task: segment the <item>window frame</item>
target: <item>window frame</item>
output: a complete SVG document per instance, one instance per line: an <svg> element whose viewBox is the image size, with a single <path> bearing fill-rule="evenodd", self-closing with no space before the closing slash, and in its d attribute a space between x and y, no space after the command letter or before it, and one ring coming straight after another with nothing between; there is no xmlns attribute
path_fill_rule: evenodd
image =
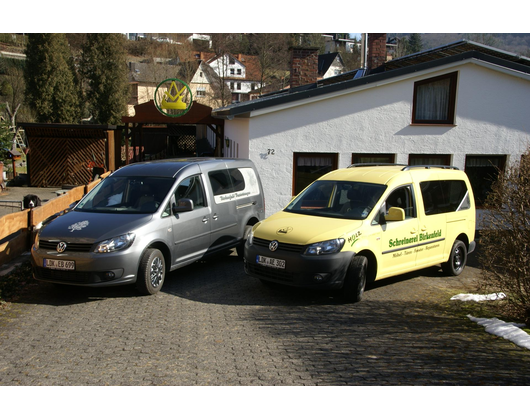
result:
<svg viewBox="0 0 530 420"><path fill-rule="evenodd" d="M446 214L470 209L471 205L469 191L464 180L458 179L441 179L437 180L420 181L420 193L422 197L424 214L427 216ZM463 193L457 202L451 202L451 198L454 197L454 190L459 187Z"/></svg>
<svg viewBox="0 0 530 420"><path fill-rule="evenodd" d="M382 163L395 164L395 154L387 154L367 153L352 153L351 164L378 163ZM374 159L385 159L389 162L374 162ZM358 160L362 160L367 159L372 160L369 162L358 162Z"/></svg>
<svg viewBox="0 0 530 420"><path fill-rule="evenodd" d="M424 166L451 166L451 154L409 154L408 159L409 165L413 166L414 165L419 166L417 165ZM412 159L443 159L445 162L438 164L419 163L421 164L416 163L412 163Z"/></svg>
<svg viewBox="0 0 530 420"><path fill-rule="evenodd" d="M419 125L455 125L456 96L458 77L458 71L446 74L414 82L414 85L412 115L412 124ZM416 118L416 114L418 102L418 88L424 85L446 79L450 79L448 108L447 113L447 119L443 120L423 119Z"/></svg>
<svg viewBox="0 0 530 420"><path fill-rule="evenodd" d="M297 152L293 152L293 166L292 189L292 196L295 196L299 193L306 187L311 183L308 184L302 188L297 192L297 179L298 175L297 170L298 166L297 164L298 158L317 158L321 157L326 158L331 158L331 167L330 171L338 169L338 153L317 153ZM325 174L320 174L315 180L319 178Z"/></svg>
<svg viewBox="0 0 530 420"><path fill-rule="evenodd" d="M397 207L403 209L405 213L405 220L416 219L418 218L417 205L415 196L414 192L414 188L412 184L400 185L402 186L397 187L388 194L385 199L382 205L382 210L386 216L388 212L391 207ZM409 202L407 203L402 203L402 206L397 205L393 205L389 204L390 198L400 192L404 191L406 198ZM405 204L409 204L411 206L405 206Z"/></svg>

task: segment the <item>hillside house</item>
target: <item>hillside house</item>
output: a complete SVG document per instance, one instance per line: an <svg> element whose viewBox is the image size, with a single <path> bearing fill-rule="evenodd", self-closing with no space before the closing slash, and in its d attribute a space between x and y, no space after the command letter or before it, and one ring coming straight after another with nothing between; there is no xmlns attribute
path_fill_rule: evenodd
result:
<svg viewBox="0 0 530 420"><path fill-rule="evenodd" d="M260 86L260 76L258 59L254 56L239 54L236 55L228 54L217 55L205 53L200 53L200 64L190 83L190 87L195 97L200 102L210 106L220 106L220 101L223 99L219 92L221 84L227 87L229 91L227 96L231 103L247 101L250 99L249 93Z"/></svg>
<svg viewBox="0 0 530 420"><path fill-rule="evenodd" d="M498 168L517 162L530 144L530 129L528 123L528 110L530 106L530 59L468 41L460 41L437 48L386 62L386 34L368 34L367 71L361 69L330 78L301 85L251 101L216 109L211 113L215 117L225 119L225 137L238 146L239 157L253 159L261 175L267 202L267 215L282 209L290 199L314 179L333 169L346 167L353 163L378 162L430 165L434 164L451 165L464 169L470 177L478 205L482 203ZM316 74L315 68L301 68L300 73Z"/></svg>
<svg viewBox="0 0 530 420"><path fill-rule="evenodd" d="M341 55L337 51L332 53L322 54L318 55L318 79L323 79L339 75L343 73L345 67Z"/></svg>

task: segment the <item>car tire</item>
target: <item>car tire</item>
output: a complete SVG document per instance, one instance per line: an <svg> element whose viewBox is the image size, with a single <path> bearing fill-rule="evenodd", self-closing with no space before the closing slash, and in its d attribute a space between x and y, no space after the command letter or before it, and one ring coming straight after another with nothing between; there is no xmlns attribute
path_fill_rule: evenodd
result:
<svg viewBox="0 0 530 420"><path fill-rule="evenodd" d="M156 294L161 289L164 282L166 272L166 268L164 256L162 252L154 247L147 249L142 258L140 265L136 284L138 289L142 294L151 295Z"/></svg>
<svg viewBox="0 0 530 420"><path fill-rule="evenodd" d="M251 233L252 227L251 225L246 225L244 233L243 238L240 243L236 246L236 251L238 259L243 260L244 256L244 251L246 242L249 235Z"/></svg>
<svg viewBox="0 0 530 420"><path fill-rule="evenodd" d="M346 300L352 302L358 302L362 300L363 294L366 286L367 280L368 259L364 256L354 256L351 261L348 269L346 275L343 286L341 290L341 296Z"/></svg>
<svg viewBox="0 0 530 420"><path fill-rule="evenodd" d="M453 245L448 261L442 264L442 269L445 274L449 276L457 276L461 274L465 267L467 262L467 248L465 244L460 240L456 240Z"/></svg>

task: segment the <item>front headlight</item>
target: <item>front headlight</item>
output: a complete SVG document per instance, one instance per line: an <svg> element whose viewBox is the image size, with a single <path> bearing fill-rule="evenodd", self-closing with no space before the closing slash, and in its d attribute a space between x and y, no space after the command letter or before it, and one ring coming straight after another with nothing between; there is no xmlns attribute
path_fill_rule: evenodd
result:
<svg viewBox="0 0 530 420"><path fill-rule="evenodd" d="M131 246L135 238L135 233L126 233L128 234L121 235L101 242L97 246L94 252L99 253L106 253L123 250Z"/></svg>
<svg viewBox="0 0 530 420"><path fill-rule="evenodd" d="M327 241L320 242L309 245L306 249L304 253L306 255L322 255L331 254L339 252L342 248L345 242L344 238L338 238L340 239L335 239Z"/></svg>

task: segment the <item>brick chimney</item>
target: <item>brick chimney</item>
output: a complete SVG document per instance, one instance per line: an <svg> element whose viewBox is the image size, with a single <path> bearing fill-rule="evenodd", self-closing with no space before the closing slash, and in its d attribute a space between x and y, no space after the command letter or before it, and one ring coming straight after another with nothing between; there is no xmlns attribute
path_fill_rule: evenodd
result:
<svg viewBox="0 0 530 420"><path fill-rule="evenodd" d="M307 84L315 83L317 81L318 73L318 48L313 48L291 47L291 57L290 80L290 87L292 88Z"/></svg>
<svg viewBox="0 0 530 420"><path fill-rule="evenodd" d="M368 38L367 68L371 70L380 66L386 62L387 55L386 48L386 33L368 33Z"/></svg>

